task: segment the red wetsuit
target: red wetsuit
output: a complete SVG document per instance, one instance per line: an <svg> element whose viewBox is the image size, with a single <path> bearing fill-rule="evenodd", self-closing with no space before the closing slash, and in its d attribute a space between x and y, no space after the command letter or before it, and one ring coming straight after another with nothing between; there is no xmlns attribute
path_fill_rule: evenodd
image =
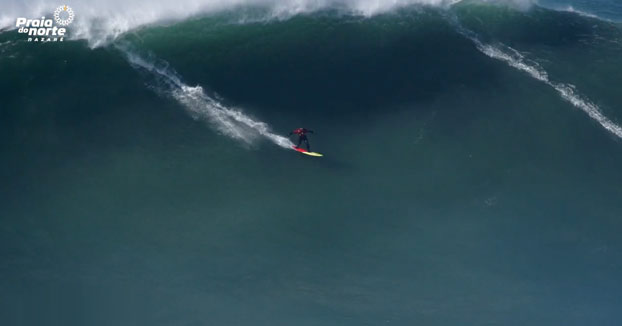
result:
<svg viewBox="0 0 622 326"><path fill-rule="evenodd" d="M304 141L308 152L309 150L310 152L310 146L307 138L306 133L314 133L313 131L305 128L297 128L289 133L289 135L295 134L299 136L298 143L296 147L300 147L301 143Z"/></svg>

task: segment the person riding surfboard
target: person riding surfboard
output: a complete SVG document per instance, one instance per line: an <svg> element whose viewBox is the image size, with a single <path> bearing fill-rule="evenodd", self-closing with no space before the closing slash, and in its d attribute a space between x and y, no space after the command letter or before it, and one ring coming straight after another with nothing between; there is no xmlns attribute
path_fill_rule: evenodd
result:
<svg viewBox="0 0 622 326"><path fill-rule="evenodd" d="M299 148L302 142L304 141L307 149L310 153L310 146L306 133L314 133L314 131L304 128L297 128L289 133L290 136L294 134L298 135L298 143L295 148Z"/></svg>

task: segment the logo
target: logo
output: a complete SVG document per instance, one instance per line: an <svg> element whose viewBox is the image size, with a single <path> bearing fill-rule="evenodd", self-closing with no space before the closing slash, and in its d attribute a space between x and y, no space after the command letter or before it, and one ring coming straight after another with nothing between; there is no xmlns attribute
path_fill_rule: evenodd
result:
<svg viewBox="0 0 622 326"><path fill-rule="evenodd" d="M56 8L53 15L55 19L48 19L44 16L39 19L28 19L24 17L17 18L15 27L18 28L18 33L28 34L28 42L63 42L67 31L65 27L69 25L73 22L75 16L72 8L66 5L63 5Z"/></svg>
<svg viewBox="0 0 622 326"><path fill-rule="evenodd" d="M68 26L73 21L74 17L74 13L71 7L66 6L68 5L64 5L59 7L54 11L54 18L57 24L63 26ZM66 13L65 18L61 18L61 14Z"/></svg>

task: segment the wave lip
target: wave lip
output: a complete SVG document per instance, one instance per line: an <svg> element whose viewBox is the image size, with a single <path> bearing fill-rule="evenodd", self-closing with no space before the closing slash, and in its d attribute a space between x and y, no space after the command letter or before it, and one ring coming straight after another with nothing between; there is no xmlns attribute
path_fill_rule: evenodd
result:
<svg viewBox="0 0 622 326"><path fill-rule="evenodd" d="M371 16L412 5L420 5L444 7L448 7L463 0L392 0L388 1L370 0L178 0L174 1L162 0L110 0L106 1L96 0L86 0L67 4L73 8L76 16L73 24L69 26L69 38L74 39L86 39L92 48L109 44L123 34L142 26L157 24L165 24L203 15L243 8L256 8L265 10L265 20L284 19L300 14L305 14L328 9L335 9L356 15ZM16 17L23 17L35 19L43 16L50 17L55 6L43 3L39 0L5 0L9 4L4 4L0 16L0 30L14 28ZM504 0L511 2L524 2L530 0Z"/></svg>

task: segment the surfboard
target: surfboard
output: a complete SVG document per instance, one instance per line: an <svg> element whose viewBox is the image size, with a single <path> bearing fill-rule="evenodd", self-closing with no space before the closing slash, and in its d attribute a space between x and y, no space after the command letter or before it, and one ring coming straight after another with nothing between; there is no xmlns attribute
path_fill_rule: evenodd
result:
<svg viewBox="0 0 622 326"><path fill-rule="evenodd" d="M293 146L293 150L294 149L299 152L310 156L321 157L324 155L319 153L314 152L310 152L304 149Z"/></svg>

